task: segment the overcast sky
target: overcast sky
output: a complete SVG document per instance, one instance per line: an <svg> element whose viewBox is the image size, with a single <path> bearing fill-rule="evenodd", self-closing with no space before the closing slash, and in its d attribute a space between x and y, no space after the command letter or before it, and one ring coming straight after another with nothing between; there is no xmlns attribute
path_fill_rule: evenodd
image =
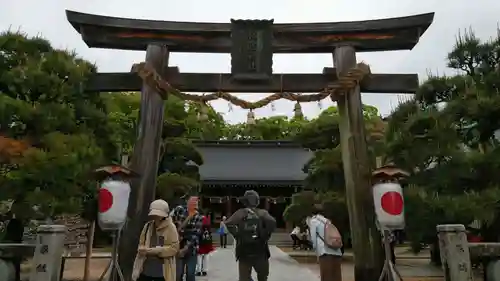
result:
<svg viewBox="0 0 500 281"><path fill-rule="evenodd" d="M176 21L227 22L232 18L241 19L274 19L276 23L283 23L353 21L405 16L430 12L436 12L434 22L412 51L385 52L358 54L358 60L368 63L374 73L418 73L421 81L425 80L428 72L454 74L445 68L445 57L454 44L458 32L472 27L480 38L487 39L496 34L497 25L500 20L500 0L469 1L465 0L319 0L300 1L292 0L213 0L209 1L197 0L170 1L163 0L1 0L0 13L0 30L19 29L31 35L41 34L52 42L55 47L73 49L82 57L96 64L101 72L128 72L132 64L144 60L145 52L98 49L90 49L84 44L79 35L66 20L65 9L82 12L121 17ZM184 72L213 72L218 73L230 71L230 59L228 54L188 54L176 53L170 56L170 65L177 66ZM318 55L274 55L274 73L320 73L324 67L332 66L332 58L330 54ZM377 94L363 94L363 102L377 107L384 116L403 98L397 95ZM247 111L235 107L230 111L227 101L216 101L211 104L231 122L241 122L246 120ZM293 114L293 102L279 101L274 103L274 112L271 106L256 110L256 117ZM302 105L305 115L311 118L317 116L321 109L317 103ZM238 94L247 100L257 100L267 94ZM325 108L332 103L325 101L321 105Z"/></svg>

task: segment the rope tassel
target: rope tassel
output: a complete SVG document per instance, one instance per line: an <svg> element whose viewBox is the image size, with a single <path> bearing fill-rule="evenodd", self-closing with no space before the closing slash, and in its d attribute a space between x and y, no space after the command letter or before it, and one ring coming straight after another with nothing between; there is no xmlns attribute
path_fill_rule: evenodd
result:
<svg viewBox="0 0 500 281"><path fill-rule="evenodd" d="M301 106L302 105L298 102L297 102L294 107L294 114L295 118L302 118L303 116L303 114Z"/></svg>
<svg viewBox="0 0 500 281"><path fill-rule="evenodd" d="M209 118L208 113L208 105L204 104L202 104L200 110L200 112L198 114L198 120L201 121L208 121Z"/></svg>
<svg viewBox="0 0 500 281"><path fill-rule="evenodd" d="M255 119L255 115L253 111L254 110L250 110L247 115L247 124L250 125L255 125L256 123Z"/></svg>

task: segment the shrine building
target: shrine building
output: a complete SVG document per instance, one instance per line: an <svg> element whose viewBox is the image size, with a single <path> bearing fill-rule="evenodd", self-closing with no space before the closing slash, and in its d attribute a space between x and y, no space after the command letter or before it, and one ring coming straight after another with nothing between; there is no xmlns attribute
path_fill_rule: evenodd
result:
<svg viewBox="0 0 500 281"><path fill-rule="evenodd" d="M223 215L229 216L243 205L238 201L246 190L252 189L258 192L261 198L259 207L268 210L277 220L278 228L284 228L283 212L290 203L292 194L301 190L307 174L303 170L304 165L312 158L313 152L303 148L299 144L289 141L224 141L193 141L203 158L204 163L199 170L202 184L200 194L202 208L212 211L214 223L219 221Z"/></svg>

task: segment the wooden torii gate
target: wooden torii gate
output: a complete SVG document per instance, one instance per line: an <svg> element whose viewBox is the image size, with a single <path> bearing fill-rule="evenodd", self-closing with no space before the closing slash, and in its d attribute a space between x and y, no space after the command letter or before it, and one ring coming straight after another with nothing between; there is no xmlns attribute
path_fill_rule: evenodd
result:
<svg viewBox="0 0 500 281"><path fill-rule="evenodd" d="M236 20L229 23L205 23L140 20L102 16L66 11L68 21L80 34L89 47L134 50L146 50L145 63L135 68L138 73L98 73L89 80L84 90L106 92L141 91L140 121L131 164L132 169L143 176L134 182L129 211L130 220L123 236L120 258L122 267L129 277L141 227L146 218L148 205L154 198L164 109L163 100L172 92L244 92L282 93L284 98L286 93L311 93L326 92L337 101L341 121L340 126L342 154L346 184L346 190L355 262L355 280L360 281L370 281L379 276L382 265L380 235L375 226L370 180L371 168L368 159L360 92L373 93L414 93L418 86L417 74L371 74L356 63L356 52L368 52L412 49L433 21L434 13L397 18L354 22L275 24L271 21L246 21ZM181 73L177 67L168 67L169 52L232 53L232 73ZM325 68L321 74L272 74L272 53L332 53L335 68ZM363 75L356 78L356 73Z"/></svg>

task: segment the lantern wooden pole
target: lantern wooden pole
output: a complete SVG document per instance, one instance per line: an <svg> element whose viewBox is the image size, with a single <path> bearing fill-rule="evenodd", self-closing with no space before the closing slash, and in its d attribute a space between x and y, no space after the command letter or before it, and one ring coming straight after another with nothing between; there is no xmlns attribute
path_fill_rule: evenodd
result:
<svg viewBox="0 0 500 281"><path fill-rule="evenodd" d="M90 275L90 264L92 256L93 248L93 241L95 232L95 228L96 224L95 221L92 221L88 230L87 234L86 253L84 269L84 274L83 281L89 281Z"/></svg>
<svg viewBox="0 0 500 281"><path fill-rule="evenodd" d="M96 225L95 220L89 224L89 228L87 232L86 253L84 267L84 272L83 281L89 281L90 275L90 264L92 256L93 248L93 243L95 231L95 227Z"/></svg>

